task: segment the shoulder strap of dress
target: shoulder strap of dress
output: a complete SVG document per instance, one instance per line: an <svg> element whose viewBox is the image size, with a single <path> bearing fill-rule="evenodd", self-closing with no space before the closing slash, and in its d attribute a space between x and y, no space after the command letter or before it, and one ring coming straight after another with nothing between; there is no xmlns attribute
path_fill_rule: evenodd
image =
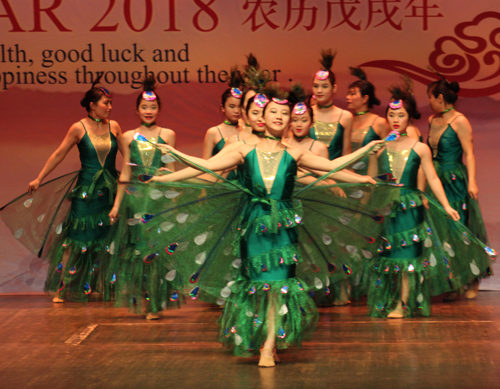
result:
<svg viewBox="0 0 500 389"><path fill-rule="evenodd" d="M462 114L460 114L454 117L452 121L447 124L451 125L458 117L463 116L465 115Z"/></svg>
<svg viewBox="0 0 500 389"><path fill-rule="evenodd" d="M317 140L313 140L313 142L312 142L310 147L309 150L310 152L313 146L316 141Z"/></svg>
<svg viewBox="0 0 500 389"><path fill-rule="evenodd" d="M416 144L420 142L419 141L415 141L411 148L412 150Z"/></svg>
<svg viewBox="0 0 500 389"><path fill-rule="evenodd" d="M86 127L85 126L83 122L83 121L80 120L80 122L82 125L86 133L87 133Z"/></svg>
<svg viewBox="0 0 500 389"><path fill-rule="evenodd" d="M370 126L371 127L373 128L374 123L375 123L379 116L376 115Z"/></svg>
<svg viewBox="0 0 500 389"><path fill-rule="evenodd" d="M341 119L344 111L342 108L341 111L338 121L339 123Z"/></svg>
<svg viewBox="0 0 500 389"><path fill-rule="evenodd" d="M242 141L245 145L246 143L246 142L243 138Z"/></svg>
<svg viewBox="0 0 500 389"><path fill-rule="evenodd" d="M216 127L222 139L223 139L223 137L221 132L218 126Z"/></svg>
<svg viewBox="0 0 500 389"><path fill-rule="evenodd" d="M160 127L158 134L158 136L156 137L160 138L161 136L162 128Z"/></svg>

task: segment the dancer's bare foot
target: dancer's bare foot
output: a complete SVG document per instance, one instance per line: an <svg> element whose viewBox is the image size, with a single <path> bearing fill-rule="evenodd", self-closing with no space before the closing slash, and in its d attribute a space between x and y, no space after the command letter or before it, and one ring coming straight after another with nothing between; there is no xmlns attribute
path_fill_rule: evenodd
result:
<svg viewBox="0 0 500 389"><path fill-rule="evenodd" d="M154 313L150 312L146 314L146 320L157 320L161 317L156 313Z"/></svg>
<svg viewBox="0 0 500 389"><path fill-rule="evenodd" d="M274 355L273 350L265 348L261 350L261 354L260 359L258 365L260 367L274 367L275 365Z"/></svg>
<svg viewBox="0 0 500 389"><path fill-rule="evenodd" d="M465 297L468 299L472 299L476 297L477 297L479 289L479 279L477 278L470 283L465 293Z"/></svg>
<svg viewBox="0 0 500 389"><path fill-rule="evenodd" d="M57 296L55 296L52 301L54 303L64 303L65 300L60 298Z"/></svg>
<svg viewBox="0 0 500 389"><path fill-rule="evenodd" d="M401 300L398 305L392 312L388 314L387 318L392 319L399 319L404 318L403 306L403 302Z"/></svg>

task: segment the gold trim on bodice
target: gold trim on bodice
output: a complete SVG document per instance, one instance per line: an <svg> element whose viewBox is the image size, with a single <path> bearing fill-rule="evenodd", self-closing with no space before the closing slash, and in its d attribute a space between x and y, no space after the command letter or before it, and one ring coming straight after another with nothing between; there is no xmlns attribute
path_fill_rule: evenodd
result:
<svg viewBox="0 0 500 389"><path fill-rule="evenodd" d="M370 129L370 125L369 127L365 127L356 129L353 128L351 132L351 144L352 152L356 151L357 150L362 147L363 142L366 136Z"/></svg>
<svg viewBox="0 0 500 389"><path fill-rule="evenodd" d="M105 135L97 135L87 130L87 134L95 150L100 164L103 168L108 155L111 149L112 144L109 130Z"/></svg>
<svg viewBox="0 0 500 389"><path fill-rule="evenodd" d="M319 121L315 121L314 128L316 139L327 146L329 146L334 138L338 129L338 121L332 123L328 123Z"/></svg>
<svg viewBox="0 0 500 389"><path fill-rule="evenodd" d="M256 149L257 158L261 175L265 186L267 190L268 194L270 194L273 186L280 163L284 153L284 149L276 152L272 152Z"/></svg>
<svg viewBox="0 0 500 389"><path fill-rule="evenodd" d="M438 153L438 146L440 139L442 135L448 127L448 122L447 124L440 126L435 125L431 124L429 130L428 140L430 148L432 149L433 157L436 157Z"/></svg>
<svg viewBox="0 0 500 389"><path fill-rule="evenodd" d="M151 143L156 144L158 143L158 137L150 137L152 138L147 138L149 142L143 141L137 141L137 144L139 152L140 153L143 166L151 167L152 163L155 155L156 149Z"/></svg>
<svg viewBox="0 0 500 389"><path fill-rule="evenodd" d="M400 183L403 174L411 151L413 147L399 151L397 151L391 147L390 143L386 145L387 149L388 158L392 173L393 177L395 178L397 183Z"/></svg>

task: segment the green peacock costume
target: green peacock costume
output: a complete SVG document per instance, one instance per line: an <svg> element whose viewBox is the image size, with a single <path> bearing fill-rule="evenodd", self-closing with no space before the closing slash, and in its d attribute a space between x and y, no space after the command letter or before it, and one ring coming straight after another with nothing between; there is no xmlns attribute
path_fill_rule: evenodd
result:
<svg viewBox="0 0 500 389"><path fill-rule="evenodd" d="M116 191L117 172L115 166L117 150L117 141L110 129L106 134L99 136L87 131L82 122L85 134L77 145L80 154L81 170L55 179L44 184L34 193L21 196L1 209L1 217L18 240L32 252L43 258L48 258L50 262L45 290L53 292L60 290L59 298L81 301L87 300L92 291L102 291L107 264L99 262L100 254L110 248L106 246L109 229L109 215ZM63 265L63 258L67 258L67 263Z"/></svg>
<svg viewBox="0 0 500 389"><path fill-rule="evenodd" d="M454 290L466 284L483 271L489 267L491 259L496 253L482 243L460 222L454 222L436 201L429 199L430 210L426 210L422 204L423 193L416 188L418 171L420 166L420 157L414 150L415 143L405 148L398 142L388 143L378 159L378 171L391 172L398 183L403 184L400 190L400 196L393 202L390 219L384 233L386 241L379 249L380 256L374 260L371 266L371 274L368 297L369 314L376 317L384 317L396 307L401 299L401 285L405 276L408 280L410 293L404 311L406 317L417 315L429 316L431 310L430 297Z"/></svg>
<svg viewBox="0 0 500 389"><path fill-rule="evenodd" d="M447 197L451 206L459 212L461 220L480 241L487 242L487 237L478 202L470 197L468 190L468 176L467 169L463 162L463 150L457 134L449 123L442 126L437 126L431 122L429 131L428 144L432 148L434 166L444 188Z"/></svg>
<svg viewBox="0 0 500 389"><path fill-rule="evenodd" d="M351 134L351 148L353 152L366 145L372 141L381 139L379 135L375 131L373 128L373 125L377 117L376 117L373 122L370 126L356 129L353 128ZM369 157L367 155L352 166L355 173L362 175L366 175L368 168L368 161Z"/></svg>
<svg viewBox="0 0 500 389"><path fill-rule="evenodd" d="M342 115L343 111L342 111L338 120L332 123L323 122L316 120L313 127L309 131L309 136L313 139L317 140L321 142L327 146L329 155L329 159L332 160L341 156L342 156L343 147L344 129L340 122Z"/></svg>
<svg viewBox="0 0 500 389"><path fill-rule="evenodd" d="M158 233L146 236L145 226L134 216L143 214L148 208L148 203L165 194L151 189L148 185L142 184L141 190L129 192L122 200L119 213L120 217L116 225L112 229L110 236L112 251L106 281L109 290L114 291L117 306L127 306L136 313L146 312L157 313L166 308L178 308L180 303L179 295L175 287L178 278L173 269L165 259L148 258L149 252L148 244ZM159 168L163 167L170 157L161 153L153 144L167 144L161 137L161 128L158 136L149 138L148 142L133 139L130 145L130 161L132 168L134 182L140 174L157 174Z"/></svg>
<svg viewBox="0 0 500 389"><path fill-rule="evenodd" d="M136 223L143 223L146 252L151 261L168 261L185 280L185 293L193 299L217 300L219 304L226 304L220 322L219 341L232 347L237 355L248 356L258 353L260 346L267 336L267 325L273 325L278 349L299 344L313 332L318 316L312 294L330 294L330 283L348 278L364 256L371 257L373 253L361 248L370 243L372 251L376 251L383 219L378 209L360 203L361 198L368 196L381 203L381 208L387 208L392 193L397 193L398 189L390 185L379 186L347 184L341 188L349 195L344 199L333 195L329 186L311 185L304 188L295 188L296 162L287 150L272 153L255 148L246 155L243 165L238 166L237 180L228 181L208 170L200 168L204 172L218 176L220 182L211 183L200 180L149 184L149 193L158 193L154 200L147 202L147 213L135 216ZM144 185L132 182L128 187L129 196L142 192ZM373 197L375 190L381 193L377 198Z"/></svg>

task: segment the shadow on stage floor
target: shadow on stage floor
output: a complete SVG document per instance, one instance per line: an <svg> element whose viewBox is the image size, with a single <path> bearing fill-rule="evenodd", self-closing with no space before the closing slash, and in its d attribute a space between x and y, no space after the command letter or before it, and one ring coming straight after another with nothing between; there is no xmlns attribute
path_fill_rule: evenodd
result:
<svg viewBox="0 0 500 389"><path fill-rule="evenodd" d="M263 388L268 389L315 388L500 388L500 292L481 292L475 300L461 299L452 303L435 302L432 317L391 321L367 317L365 305L355 304L346 307L320 308L320 321L312 341L305 343L302 349L291 349L280 352L281 364L272 369L258 369L256 358L246 359L233 357L229 351L215 342L217 331L216 319L221 315L221 309L197 302L190 302L180 310L168 311L160 320L147 322L144 318L102 302L53 304L48 296L0 296L0 388L185 388Z"/></svg>

